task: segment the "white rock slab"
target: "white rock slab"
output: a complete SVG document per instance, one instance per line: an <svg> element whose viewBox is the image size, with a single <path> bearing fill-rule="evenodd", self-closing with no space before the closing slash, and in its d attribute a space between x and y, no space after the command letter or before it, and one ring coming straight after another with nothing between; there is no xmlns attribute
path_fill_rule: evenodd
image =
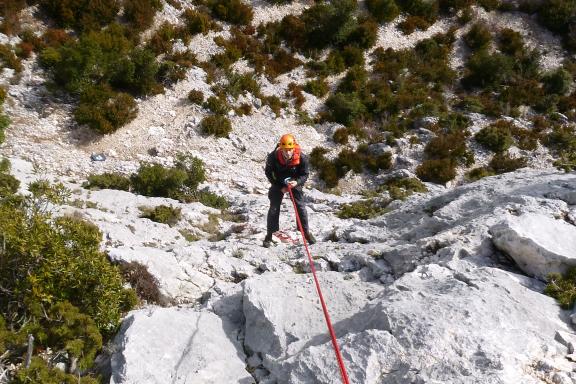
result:
<svg viewBox="0 0 576 384"><path fill-rule="evenodd" d="M232 332L229 336L225 330L226 324L215 314L208 312L199 312L189 309L167 308L151 308L132 312L124 321L121 330L115 340L118 350L113 354L111 362L112 370L111 384L164 384L168 383L181 384L187 383L216 384L228 383L247 384L255 383L253 379L245 369L245 356L239 343L235 341L236 335Z"/></svg>
<svg viewBox="0 0 576 384"><path fill-rule="evenodd" d="M531 275L543 279L551 272L565 272L568 267L576 265L576 227L562 220L557 220L541 214L524 214L520 216L510 216L500 223L490 228L495 246L510 255L522 270Z"/></svg>

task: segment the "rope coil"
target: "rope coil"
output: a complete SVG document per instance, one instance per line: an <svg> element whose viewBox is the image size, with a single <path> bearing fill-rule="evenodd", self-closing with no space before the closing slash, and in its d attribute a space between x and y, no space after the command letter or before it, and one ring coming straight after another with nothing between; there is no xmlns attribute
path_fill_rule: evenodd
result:
<svg viewBox="0 0 576 384"><path fill-rule="evenodd" d="M324 300L316 272L313 260L311 256L306 238L300 219L292 191L292 186L288 185L288 190L294 209L297 221L298 228L301 234L313 276L316 288L321 304L326 322L332 342L333 348L335 352L341 375L342 381L345 384L349 384L349 378L341 354L337 341L335 332L332 325L326 304Z"/></svg>

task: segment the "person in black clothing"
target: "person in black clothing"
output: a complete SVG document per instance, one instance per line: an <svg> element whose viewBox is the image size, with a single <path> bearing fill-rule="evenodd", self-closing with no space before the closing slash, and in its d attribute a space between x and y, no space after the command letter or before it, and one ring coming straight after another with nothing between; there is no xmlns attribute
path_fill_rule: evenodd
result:
<svg viewBox="0 0 576 384"><path fill-rule="evenodd" d="M302 154L300 150L300 146L296 143L294 136L290 134L287 134L282 136L276 149L267 156L265 171L267 178L271 184L268 194L270 205L267 216L267 233L263 243L263 247L270 247L272 240L272 234L279 230L279 217L281 204L284 194L288 192L288 185L291 186L297 209L305 236L309 244L313 244L316 242L309 230L307 213L302 188L309 175L309 167L307 157Z"/></svg>

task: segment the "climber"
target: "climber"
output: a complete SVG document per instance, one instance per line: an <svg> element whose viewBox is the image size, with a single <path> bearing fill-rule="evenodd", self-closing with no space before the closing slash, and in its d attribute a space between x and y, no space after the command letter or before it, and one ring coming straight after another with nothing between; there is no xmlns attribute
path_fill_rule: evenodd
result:
<svg viewBox="0 0 576 384"><path fill-rule="evenodd" d="M301 222L305 237L309 244L314 244L316 240L309 231L306 207L302 188L308 177L309 171L308 160L306 156L301 153L300 147L292 134L285 134L280 139L280 141L274 151L267 155L265 170L265 174L271 185L268 192L268 197L270 201L270 205L267 216L267 233L263 242L263 247L270 247L272 240L272 234L279 230L279 222L280 206L285 193L288 192L288 187L291 187L298 213Z"/></svg>

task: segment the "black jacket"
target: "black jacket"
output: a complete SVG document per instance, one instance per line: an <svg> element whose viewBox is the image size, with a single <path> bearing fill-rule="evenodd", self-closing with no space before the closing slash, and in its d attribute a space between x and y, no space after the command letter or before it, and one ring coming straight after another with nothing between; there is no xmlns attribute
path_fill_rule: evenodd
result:
<svg viewBox="0 0 576 384"><path fill-rule="evenodd" d="M309 175L309 164L307 156L303 154L300 155L300 163L294 167L282 165L277 158L276 149L267 156L265 169L265 173L270 183L274 186L281 187L285 186L284 181L287 178L291 178L297 182L297 188L303 186Z"/></svg>

